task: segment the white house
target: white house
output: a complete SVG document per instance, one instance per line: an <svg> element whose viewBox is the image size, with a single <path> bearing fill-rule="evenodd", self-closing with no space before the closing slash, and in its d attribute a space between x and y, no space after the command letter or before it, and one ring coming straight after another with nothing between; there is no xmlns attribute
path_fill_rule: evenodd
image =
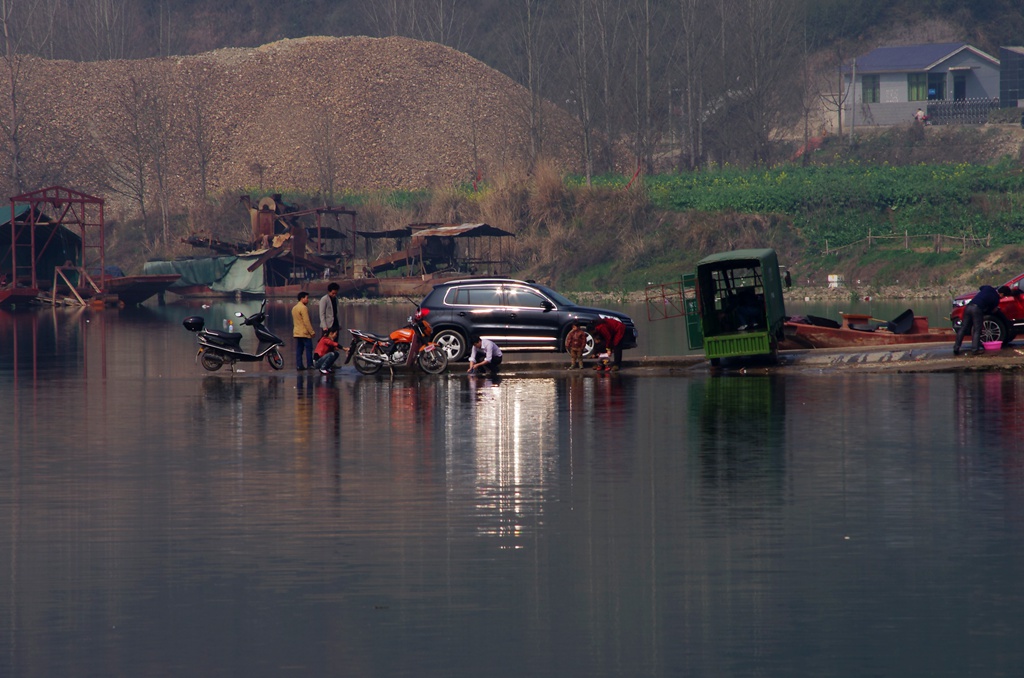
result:
<svg viewBox="0 0 1024 678"><path fill-rule="evenodd" d="M922 108L934 122L983 122L989 108L998 106L1000 82L1000 63L998 59L965 43L941 43L878 48L856 59L853 65L847 68L844 77L848 93L844 107L845 119L855 125L889 125L910 123L917 109ZM982 120L970 119L970 114L982 113Z"/></svg>

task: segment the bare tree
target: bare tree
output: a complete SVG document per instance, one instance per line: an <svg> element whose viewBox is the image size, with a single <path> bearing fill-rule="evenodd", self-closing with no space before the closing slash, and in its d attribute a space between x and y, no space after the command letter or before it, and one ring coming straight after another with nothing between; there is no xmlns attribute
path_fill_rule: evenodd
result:
<svg viewBox="0 0 1024 678"><path fill-rule="evenodd" d="M129 55L127 47L130 31L129 18L132 14L129 0L77 0L67 7L68 16L67 23L68 46L73 52L70 57L85 60L125 59Z"/></svg>
<svg viewBox="0 0 1024 678"><path fill-rule="evenodd" d="M3 68L7 87L6 116L0 121L9 161L9 176L11 187L19 193L25 191L25 163L24 150L28 132L26 99L22 87L29 76L32 60L25 55L37 45L48 41L49 35L44 32L35 34L36 45L24 42L29 34L23 27L34 25L36 18L45 14L45 5L39 0L0 0L0 38L3 42L2 49Z"/></svg>
<svg viewBox="0 0 1024 678"><path fill-rule="evenodd" d="M566 103L572 105L580 123L583 146L583 158L587 187L591 185L594 168L593 135L593 127L590 74L593 49L591 45L590 27L593 11L593 0L572 0L572 17L570 26L571 30L559 33L561 50L572 67L572 89Z"/></svg>
<svg viewBox="0 0 1024 678"><path fill-rule="evenodd" d="M208 71L204 71L190 75L191 86L185 104L184 129L187 141L187 155L193 158L198 178L198 196L204 201L208 196L208 183L210 166L218 149L211 127L211 115L209 104L214 91L213 77Z"/></svg>
<svg viewBox="0 0 1024 678"><path fill-rule="evenodd" d="M544 37L545 13L543 0L519 0L509 8L512 14L508 35L512 57L510 62L516 68L519 81L526 87L528 93L527 110L529 137L529 156L532 164L542 155L544 144L544 126L545 122L543 108L544 101L543 90L548 52L548 44Z"/></svg>
<svg viewBox="0 0 1024 678"><path fill-rule="evenodd" d="M705 155L704 142L704 126L706 118L705 103L705 84L712 79L707 65L714 54L709 38L715 34L707 21L712 9L708 0L679 0L680 14L680 24L682 85L681 102L684 119L682 149L685 167L692 170L702 164Z"/></svg>
<svg viewBox="0 0 1024 678"><path fill-rule="evenodd" d="M175 33L174 29L176 25L171 13L171 9L169 0L158 0L155 7L156 19L156 26L158 53L161 56L170 56L173 52L175 41Z"/></svg>
<svg viewBox="0 0 1024 678"><path fill-rule="evenodd" d="M740 71L735 98L740 107L739 114L732 119L750 147L754 162L769 162L771 158L771 141L799 105L798 91L794 91L793 75L798 46L796 29L798 25L794 0L742 0L740 16L743 29L742 40L738 40L736 56L740 58L744 68Z"/></svg>
<svg viewBox="0 0 1024 678"><path fill-rule="evenodd" d="M415 0L377 0L364 5L367 21L378 36L386 36L411 35L415 22Z"/></svg>
<svg viewBox="0 0 1024 678"><path fill-rule="evenodd" d="M151 159L151 147L148 142L145 115L145 94L139 81L132 76L117 99L119 118L106 145L108 180L107 189L134 202L140 213L144 227L148 227L147 201L149 196L148 175Z"/></svg>
<svg viewBox="0 0 1024 678"><path fill-rule="evenodd" d="M595 113L603 122L603 148L600 165L602 170L612 169L614 162L613 146L617 142L622 122L620 103L621 99L622 85L626 80L624 73L627 61L623 59L624 51L622 45L624 36L622 32L624 7L620 0L594 0L593 23L595 27L595 45L599 74L599 104Z"/></svg>
<svg viewBox="0 0 1024 678"><path fill-rule="evenodd" d="M664 11L669 4L663 0L630 0L629 9L626 15L631 32L633 63L632 121L635 154L648 172L654 170L654 157L666 120L661 117L666 107L661 99L660 77L668 83L667 66L672 57L663 39L663 31L668 30L668 17Z"/></svg>
<svg viewBox="0 0 1024 678"><path fill-rule="evenodd" d="M143 109L143 122L146 132L145 140L148 145L156 200L160 215L161 241L165 248L169 242L169 227L172 196L169 183L171 174L171 153L170 144L173 123L169 102L165 94L169 88L166 83L159 80L150 80L144 84Z"/></svg>
<svg viewBox="0 0 1024 678"><path fill-rule="evenodd" d="M837 132L840 137L843 133L843 113L847 100L853 89L852 85L847 87L845 81L845 60L843 48L840 43L836 43L830 53L829 66L829 71L832 77L828 78L820 91L820 99L826 110L836 114L837 126Z"/></svg>
<svg viewBox="0 0 1024 678"><path fill-rule="evenodd" d="M336 188L338 165L337 149L339 145L338 140L337 128L334 122L332 112L325 106L321 106L313 120L310 132L310 147L316 170L319 189L325 205L330 205L334 203Z"/></svg>
<svg viewBox="0 0 1024 678"><path fill-rule="evenodd" d="M419 0L423 3L422 22L424 39L446 45L455 49L461 49L463 45L463 37L465 32L467 11L469 9L467 0Z"/></svg>
<svg viewBox="0 0 1024 678"><path fill-rule="evenodd" d="M465 17L471 13L472 7L467 0L377 0L364 4L364 13L368 22L378 36L400 35L447 45L457 49L461 49L465 26Z"/></svg>

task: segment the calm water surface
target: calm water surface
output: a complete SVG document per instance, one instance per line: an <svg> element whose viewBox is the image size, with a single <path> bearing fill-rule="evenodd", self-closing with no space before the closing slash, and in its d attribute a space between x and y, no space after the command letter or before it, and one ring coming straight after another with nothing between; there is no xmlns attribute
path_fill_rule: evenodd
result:
<svg viewBox="0 0 1024 678"><path fill-rule="evenodd" d="M439 377L362 377L348 367L333 378L249 364L241 374L207 373L194 363L194 337L179 325L196 307L172 306L139 310L0 312L0 524L0 676L1019 676L1024 654L1019 637L1024 611L1024 450L1020 420L1024 383L1013 374L707 376L702 371L662 377L580 374L471 379L459 371ZM651 322L635 308L644 352L679 355L679 326ZM345 306L345 326L390 330L408 310ZM218 304L200 312L216 322L241 304ZM287 336L286 305L275 305L272 327Z"/></svg>

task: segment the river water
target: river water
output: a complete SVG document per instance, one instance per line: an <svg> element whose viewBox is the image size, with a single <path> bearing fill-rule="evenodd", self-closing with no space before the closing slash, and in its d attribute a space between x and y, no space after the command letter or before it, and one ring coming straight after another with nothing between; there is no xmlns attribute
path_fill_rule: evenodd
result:
<svg viewBox="0 0 1024 678"><path fill-rule="evenodd" d="M1013 373L709 375L699 370L663 376L509 374L497 382L453 372L439 377L362 377L348 367L332 378L250 364L240 374L208 373L194 363L194 338L179 322L197 311L215 323L246 304L220 303L207 310L178 304L130 311L54 310L0 314L0 533L0 676L902 676L1019 675L1024 653L1019 637L1024 605L1024 452L1018 432L1024 385ZM641 331L641 352L681 355L678 319L648 323L644 307L629 307ZM344 325L382 331L398 325L407 308L345 305ZM287 304L273 307L271 327L288 338Z"/></svg>

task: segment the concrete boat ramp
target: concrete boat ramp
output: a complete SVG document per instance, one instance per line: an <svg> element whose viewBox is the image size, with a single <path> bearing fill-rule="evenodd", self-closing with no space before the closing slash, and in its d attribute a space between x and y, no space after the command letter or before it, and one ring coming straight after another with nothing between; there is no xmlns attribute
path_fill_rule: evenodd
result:
<svg viewBox="0 0 1024 678"><path fill-rule="evenodd" d="M630 356L628 351L624 357L621 374L656 375L755 373L852 371L883 373L994 371L1018 370L1024 368L1024 343L1014 344L997 351L989 351L974 357L968 350L955 357L951 344L922 344L866 348L793 350L780 352L777 366L762 358L723 360L720 367L712 368L702 354L678 356ZM508 351L502 366L502 376L550 375L555 373L607 375L609 373L595 373L590 362L584 370L567 371L568 357L562 354L519 354ZM450 366L449 372L459 372L461 363Z"/></svg>

